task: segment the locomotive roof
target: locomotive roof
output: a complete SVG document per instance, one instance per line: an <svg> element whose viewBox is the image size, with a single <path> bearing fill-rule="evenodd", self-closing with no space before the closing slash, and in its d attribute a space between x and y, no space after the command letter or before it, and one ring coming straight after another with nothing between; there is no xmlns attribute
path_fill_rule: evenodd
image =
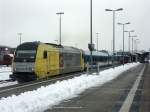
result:
<svg viewBox="0 0 150 112"><path fill-rule="evenodd" d="M97 51L92 51L92 55L99 56L108 56L109 54L105 52ZM85 56L86 55L90 55L90 51L84 51Z"/></svg>
<svg viewBox="0 0 150 112"><path fill-rule="evenodd" d="M63 52L76 53L80 53L80 49L72 47L66 46L62 46L64 47L60 48L60 51Z"/></svg>
<svg viewBox="0 0 150 112"><path fill-rule="evenodd" d="M38 49L37 48L40 42L36 41L37 42L27 42L23 43L16 47L18 48L15 50L20 50L18 49L25 50L29 50L27 49L32 50Z"/></svg>
<svg viewBox="0 0 150 112"><path fill-rule="evenodd" d="M50 45L57 48L62 48L64 46L60 45L59 45L51 43L46 43L44 44Z"/></svg>
<svg viewBox="0 0 150 112"><path fill-rule="evenodd" d="M80 51L80 49L73 47L59 45L51 43L43 43L49 45L50 45L56 48L57 48L62 52L66 52L79 53ZM21 49L24 50L22 49L28 50L26 49L32 50L33 49L37 49L38 45L42 43L43 42L37 41L33 41L35 42L27 42L23 43L17 47L17 50Z"/></svg>
<svg viewBox="0 0 150 112"><path fill-rule="evenodd" d="M74 53L79 53L80 51L80 49L73 47L60 45L55 44L51 43L46 43L44 44L51 45L54 47L59 48L61 52L65 52Z"/></svg>

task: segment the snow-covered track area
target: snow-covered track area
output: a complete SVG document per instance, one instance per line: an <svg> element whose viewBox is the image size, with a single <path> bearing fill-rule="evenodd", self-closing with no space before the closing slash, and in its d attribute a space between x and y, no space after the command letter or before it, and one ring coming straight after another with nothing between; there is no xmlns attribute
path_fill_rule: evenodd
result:
<svg viewBox="0 0 150 112"><path fill-rule="evenodd" d="M0 98L3 97L7 97L14 94L17 95L18 95L23 92L30 91L40 88L41 86L45 86L56 83L58 81L60 81L70 79L76 76L76 77L79 76L80 76L84 73L78 72L80 73L73 73L65 75L62 75L54 77L48 78L50 79L40 80L32 81L24 83L18 83L16 82L18 81L13 82L17 84L14 84L13 86L13 84L9 86L3 86L3 88L0 88Z"/></svg>
<svg viewBox="0 0 150 112"><path fill-rule="evenodd" d="M123 66L120 66L113 68L108 69L100 72L99 75L95 74L91 74L87 75L88 74L82 74L81 76L73 77L75 78L59 81L58 81L55 83L44 87L44 86L41 87L36 90L32 91L25 92L18 95L13 95L5 98L1 98L0 103L0 110L3 110L3 112L41 112L49 108L51 108L55 105L56 105L65 100L70 99L77 96L84 91L89 88L103 85L103 84L112 80L119 76L122 73L133 67L135 67L139 65L139 63L130 63L132 64L127 64Z"/></svg>
<svg viewBox="0 0 150 112"><path fill-rule="evenodd" d="M11 67L4 66L0 66L0 88L13 85L17 84L16 80L15 82L10 79L9 76L11 73L12 75L11 68Z"/></svg>
<svg viewBox="0 0 150 112"><path fill-rule="evenodd" d="M0 67L0 81L7 80L9 79L9 75L12 74L11 69L11 67L1 66Z"/></svg>
<svg viewBox="0 0 150 112"><path fill-rule="evenodd" d="M59 75L57 76L47 78L49 79L44 79L27 82L21 83L20 84L16 81L12 81L8 78L10 77L6 78L6 80L0 80L0 99L1 97L2 96L6 97L11 95L13 94L17 95L21 93L21 92L30 91L34 90L42 86L47 86L47 85L55 83L57 81L65 80L68 79L79 76L85 73L86 72L74 72L76 73L71 73ZM107 67L105 67L101 68L101 71L107 69L111 67L109 66ZM19 88L19 92L17 91ZM9 76L8 73L7 75ZM1 95L2 93L3 95ZM7 93L9 94L6 94Z"/></svg>

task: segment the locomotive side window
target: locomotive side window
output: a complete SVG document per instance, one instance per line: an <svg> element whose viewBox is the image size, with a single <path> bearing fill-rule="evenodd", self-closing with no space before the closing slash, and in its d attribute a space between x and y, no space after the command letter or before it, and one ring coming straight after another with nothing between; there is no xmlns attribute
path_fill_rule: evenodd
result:
<svg viewBox="0 0 150 112"><path fill-rule="evenodd" d="M46 59L47 57L47 51L44 51L43 54L43 58Z"/></svg>

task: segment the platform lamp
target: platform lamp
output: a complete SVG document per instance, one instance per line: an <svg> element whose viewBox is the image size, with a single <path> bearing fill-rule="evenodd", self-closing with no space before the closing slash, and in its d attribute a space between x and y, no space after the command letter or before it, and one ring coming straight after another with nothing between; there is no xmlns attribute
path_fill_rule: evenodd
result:
<svg viewBox="0 0 150 112"><path fill-rule="evenodd" d="M22 33L18 33L19 37L20 45L21 43L22 39L21 35L22 37Z"/></svg>
<svg viewBox="0 0 150 112"><path fill-rule="evenodd" d="M134 39L133 38L138 36L137 35L131 36L129 37L132 37L132 54L133 54L134 47L133 49L134 44L133 46L134 42L133 44ZM132 60L133 62L133 57Z"/></svg>
<svg viewBox="0 0 150 112"><path fill-rule="evenodd" d="M98 47L99 41L98 43L99 35L101 33L96 33L96 37L97 43L97 50L98 52Z"/></svg>
<svg viewBox="0 0 150 112"><path fill-rule="evenodd" d="M130 52L130 47L131 43L130 45L131 41L130 43L131 38L130 40L131 34L131 32L134 32L134 30L129 30L131 31L124 31L129 33L128 46L129 54Z"/></svg>
<svg viewBox="0 0 150 112"><path fill-rule="evenodd" d="M131 32L134 32L134 30L129 30L131 31L124 31L129 33L128 46L129 53L131 53L130 49L131 41L130 43L131 38L130 40L131 34ZM131 56L130 58L130 63L131 61Z"/></svg>
<svg viewBox="0 0 150 112"><path fill-rule="evenodd" d="M113 13L113 52L112 63L114 69L114 62L115 48L115 15L116 11L122 11L123 9L124 8L120 8L118 9L114 9L116 10L110 9L105 9L105 11L108 11Z"/></svg>
<svg viewBox="0 0 150 112"><path fill-rule="evenodd" d="M135 50L137 53L138 49L138 44L140 41L140 39L135 39Z"/></svg>
<svg viewBox="0 0 150 112"><path fill-rule="evenodd" d="M60 35L59 40L59 45L61 45L61 15L65 13L63 12L59 12L55 14L59 15L60 19L59 17L59 24L60 22L59 27L59 37Z"/></svg>
<svg viewBox="0 0 150 112"><path fill-rule="evenodd" d="M136 35L132 36L129 37L132 37L132 55L134 50L134 49L133 45L134 47L134 42L133 44L134 40L133 38L138 36Z"/></svg>
<svg viewBox="0 0 150 112"><path fill-rule="evenodd" d="M118 25L122 25L123 27L123 66L124 64L124 34L125 30L124 29L125 25L127 25L131 23L129 22L125 23L118 23Z"/></svg>

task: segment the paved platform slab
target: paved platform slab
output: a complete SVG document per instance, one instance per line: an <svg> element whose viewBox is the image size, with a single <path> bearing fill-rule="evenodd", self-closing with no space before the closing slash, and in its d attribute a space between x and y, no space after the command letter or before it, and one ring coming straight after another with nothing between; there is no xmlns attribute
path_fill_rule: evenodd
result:
<svg viewBox="0 0 150 112"><path fill-rule="evenodd" d="M143 77L141 81L141 87L138 88L141 90L140 94L141 92L141 96L140 99L141 97L139 104L139 112L150 112L150 64L147 64L147 66L144 73Z"/></svg>
<svg viewBox="0 0 150 112"><path fill-rule="evenodd" d="M67 100L56 106L55 106L51 109L44 111L47 112L118 112L127 96L134 83L136 79L143 67L143 63L138 66L139 67L133 68L125 72L115 79L110 82L105 84L102 86L89 89L84 92L77 97L73 98L74 99Z"/></svg>

